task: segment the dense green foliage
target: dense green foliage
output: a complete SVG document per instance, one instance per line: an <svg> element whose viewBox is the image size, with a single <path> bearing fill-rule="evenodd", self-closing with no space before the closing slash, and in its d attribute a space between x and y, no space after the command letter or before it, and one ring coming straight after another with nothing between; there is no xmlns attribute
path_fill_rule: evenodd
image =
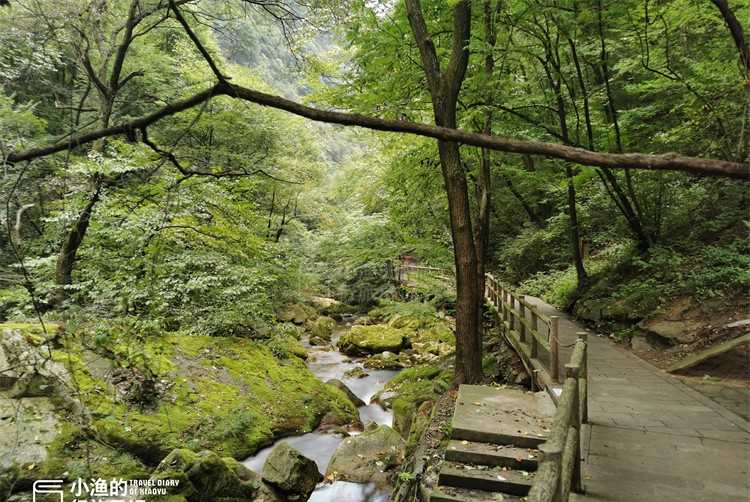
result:
<svg viewBox="0 0 750 502"><path fill-rule="evenodd" d="M554 2L493 2L473 2L471 56L467 76L460 95L459 122L466 129L480 130L489 115L494 133L558 142L611 152L676 152L744 161L750 152L746 130L748 96L737 60L736 49L717 9L680 0L653 5L636 2L577 2L564 9ZM743 183L701 178L678 173L618 172L576 166L573 172L579 230L589 280L581 291L572 262L566 176L561 161L492 153L491 270L528 293L540 295L561 306L571 306L583 295L583 302L623 302L631 322L648 316L676 296L745 295L748 282L747 243L747 190ZM403 3L398 2L388 17L371 12L371 6L360 5L344 29L355 63L341 66L340 78L348 85L326 89L320 97L365 112L430 122L431 107ZM450 227L434 141L402 137L389 141L392 162L376 188L390 220L405 232L409 251L431 264L450 265ZM421 2L441 62L446 65L451 41L451 6L440 2ZM477 181L480 155L476 148L462 148L470 185ZM497 32L495 46L488 46L485 25L488 5ZM750 8L747 2L732 3L739 20L747 18ZM489 54L495 60L495 71L487 76L483 58Z"/></svg>
<svg viewBox="0 0 750 502"><path fill-rule="evenodd" d="M0 309L5 317L30 317L34 311L23 286L27 273L39 308L74 315L132 316L158 320L162 327L209 334L252 333L272 321L273 311L302 292L315 289L350 302L368 303L387 291L385 261L404 252L439 266L452 263L451 232L434 141L409 137L364 135L316 125L224 97L166 119L149 128L148 143L114 139L10 169L3 178L10 232L2 237L4 274ZM459 123L467 129L480 129L488 116L494 133L561 142L606 151L679 152L735 160L747 157L749 136L743 127L748 102L735 61L735 49L718 12L683 0L644 6L637 2L585 2L560 10L555 3L487 2L473 5L471 57L460 100ZM65 5L68 15L81 11L78 22L50 21L61 35L46 44L47 27L33 21L49 7L46 3L2 12L3 43L0 135L5 152L35 145L74 131L138 116L207 83L206 65L174 19L157 19L159 6L137 27L120 75L126 75L106 118L106 96L96 88L114 70L113 53L124 40L117 28L128 16L125 0L94 16L74 1ZM576 166L572 179L590 284L601 295L626 295L640 287L654 300L682 294L723 294L746 283L742 224L748 203L741 183L667 173L615 172ZM395 2L390 13L372 4L351 2L347 11L326 4L308 6L305 15L314 22L306 26L244 8L200 6L198 11L215 17L214 33L199 24L196 29L211 54L236 83L388 117L430 121L431 106L402 2ZM491 266L507 280L565 306L579 297L579 285L573 277L566 181L561 162L496 153L492 155ZM63 285L65 303L59 304L58 252L90 201L95 198L90 225L75 256L72 281ZM430 1L422 4L440 59L447 58L453 14L449 5ZM470 183L474 181L481 157L477 148L463 148ZM494 25L494 45L488 44L486 21ZM486 74L485 56L495 59L495 71ZM658 269L653 288L641 279ZM736 3L737 17L747 16L747 5ZM8 240L17 227L15 251Z"/></svg>

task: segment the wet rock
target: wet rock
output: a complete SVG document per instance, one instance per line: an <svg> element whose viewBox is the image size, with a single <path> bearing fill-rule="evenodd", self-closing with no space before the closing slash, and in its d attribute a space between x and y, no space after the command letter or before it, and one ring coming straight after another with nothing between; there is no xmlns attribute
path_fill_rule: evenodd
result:
<svg viewBox="0 0 750 502"><path fill-rule="evenodd" d="M262 479L284 494L288 500L307 500L319 481L323 479L314 461L305 457L298 451L285 443L279 443L272 451L264 465L262 473Z"/></svg>
<svg viewBox="0 0 750 502"><path fill-rule="evenodd" d="M344 383L337 379L331 379L326 382L326 384L331 385L339 389L344 392L351 402L358 408L367 404L353 393Z"/></svg>
<svg viewBox="0 0 750 502"><path fill-rule="evenodd" d="M348 333L339 340L338 345L341 351L349 355L366 355L382 353L386 351L393 352L399 352L406 344L407 338L410 333L410 330L395 328L380 324L382 325L364 326L353 326L349 333Z"/></svg>
<svg viewBox="0 0 750 502"><path fill-rule="evenodd" d="M257 500L256 495L263 492L268 496L273 494L273 490L267 487L262 487L262 483L258 474L248 469L234 459L228 457L222 458L212 451L204 451L197 453L187 449L175 449L161 461L151 476L151 480L168 479L178 480L178 484L169 495L181 497L190 502L209 500L235 501L248 500ZM265 498L270 501L283 500L283 498Z"/></svg>
<svg viewBox="0 0 750 502"><path fill-rule="evenodd" d="M314 346L324 346L329 344L329 340L324 339L319 337L312 337L309 339L309 343Z"/></svg>
<svg viewBox="0 0 750 502"><path fill-rule="evenodd" d="M361 434L347 438L342 441L331 459L326 475L327 478L361 483L372 482L379 484L386 484L390 476L390 472L403 463L405 452L405 443L401 436L393 429L384 425L369 429Z"/></svg>
<svg viewBox="0 0 750 502"><path fill-rule="evenodd" d="M348 371L345 374L346 377L351 378L364 378L370 375L361 367L358 366Z"/></svg>

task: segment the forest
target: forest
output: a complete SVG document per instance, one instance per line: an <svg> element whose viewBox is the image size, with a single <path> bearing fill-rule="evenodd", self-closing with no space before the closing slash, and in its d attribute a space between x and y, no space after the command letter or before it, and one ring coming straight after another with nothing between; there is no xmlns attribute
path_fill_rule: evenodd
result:
<svg viewBox="0 0 750 502"><path fill-rule="evenodd" d="M664 371L697 357L674 378L750 421L750 348L740 342L750 333L750 48L750 0L0 0L0 220L0 501L77 500L94 495L94 480L122 480L132 500L205 501L346 501L417 500L419 457L436 446L440 420L452 413L458 385L475 384L537 390L524 358L501 334L486 295L489 277L568 316L602 339ZM60 498L37 496L38 480L60 480ZM403 276L403 266L441 273Z"/></svg>

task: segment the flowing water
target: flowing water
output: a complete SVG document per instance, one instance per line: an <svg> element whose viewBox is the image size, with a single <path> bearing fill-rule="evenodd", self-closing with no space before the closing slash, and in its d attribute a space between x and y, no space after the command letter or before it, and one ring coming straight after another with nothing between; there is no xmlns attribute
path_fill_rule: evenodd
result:
<svg viewBox="0 0 750 502"><path fill-rule="evenodd" d="M398 372L390 370L365 370L367 375L361 378L344 376L347 372L361 366L361 360L353 359L334 349L317 346L310 346L305 339L304 344L308 349L308 368L322 381L333 379L341 380L347 387L365 403L369 403L372 398ZM372 484L363 484L338 481L332 483L320 483L309 500L313 502L385 502L389 500L389 495ZM276 442L285 442L299 451L305 456L315 461L321 474L325 474L328 464L336 449L344 437L336 433L314 431L303 435L283 438ZM375 402L358 408L362 423L374 422L392 426L392 413ZM257 452L242 463L256 472L261 472L264 464L275 444ZM337 339L352 326L348 323L344 326L340 326L333 334L332 343L335 347Z"/></svg>

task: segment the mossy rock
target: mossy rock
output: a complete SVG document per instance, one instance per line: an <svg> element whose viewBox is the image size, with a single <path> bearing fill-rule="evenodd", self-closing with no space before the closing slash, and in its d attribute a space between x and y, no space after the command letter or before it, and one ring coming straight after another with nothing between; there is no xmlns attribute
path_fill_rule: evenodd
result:
<svg viewBox="0 0 750 502"><path fill-rule="evenodd" d="M326 384L335 387L343 392L347 396L354 406L358 408L367 404L357 396L341 381L337 379L331 379L326 382Z"/></svg>
<svg viewBox="0 0 750 502"><path fill-rule="evenodd" d="M290 357L297 357L306 361L308 355L307 349L300 343L298 339L290 335L282 334L274 336L265 342L267 345L278 359L286 359Z"/></svg>
<svg viewBox="0 0 750 502"><path fill-rule="evenodd" d="M269 331L269 338L275 336L282 336L291 337L300 340L304 331L302 327L290 322L276 323Z"/></svg>
<svg viewBox="0 0 750 502"><path fill-rule="evenodd" d="M6 469L0 468L0 500L6 500L10 495L19 477L19 470L17 466L12 466Z"/></svg>
<svg viewBox="0 0 750 502"><path fill-rule="evenodd" d="M285 443L279 443L272 451L264 464L262 472L262 479L282 493L290 500L307 500L317 484L324 477L319 473L316 463L312 460L305 457L298 451Z"/></svg>
<svg viewBox="0 0 750 502"><path fill-rule="evenodd" d="M388 324L395 328L407 328L411 330L416 330L429 328L436 322L434 318L430 316L424 316L409 314L400 315L396 314L391 319Z"/></svg>
<svg viewBox="0 0 750 502"><path fill-rule="evenodd" d="M449 325L443 322L439 322L428 328L423 330L420 330L415 337L415 340L420 341L426 341L444 343L455 346L456 342L455 334Z"/></svg>
<svg viewBox="0 0 750 502"><path fill-rule="evenodd" d="M381 353L387 351L396 353L406 346L408 338L411 332L408 330L395 328L382 324L370 326L353 326L350 331L339 339L338 345L340 350L349 355L364 355Z"/></svg>
<svg viewBox="0 0 750 502"><path fill-rule="evenodd" d="M400 433L402 437L408 438L412 427L415 415L422 404L427 402L431 403L450 388L452 377L452 371L444 370L432 365L422 365L404 370L391 380L377 398L385 405L391 407L394 413L393 426L396 431ZM390 396L381 400L380 396Z"/></svg>
<svg viewBox="0 0 750 502"><path fill-rule="evenodd" d="M43 327L37 322L6 322L0 324L0 332L7 330L11 330L18 331L27 343L36 346L40 346L48 340L52 340L64 332L64 328L61 323L51 322L45 322Z"/></svg>
<svg viewBox="0 0 750 502"><path fill-rule="evenodd" d="M370 356L363 363L364 367L369 369L390 370L395 370L404 368L406 366L400 356L388 351L384 351L384 352Z"/></svg>
<svg viewBox="0 0 750 502"><path fill-rule="evenodd" d="M321 316L310 323L310 328L309 328L311 340L314 338L329 342L336 326L336 322L333 318L325 316Z"/></svg>
<svg viewBox="0 0 750 502"><path fill-rule="evenodd" d="M296 303L285 306L277 312L277 319L282 322L291 322L297 325L302 325L307 321L313 319L318 315L314 308L308 306L300 303Z"/></svg>
<svg viewBox="0 0 750 502"><path fill-rule="evenodd" d="M178 480L177 485L169 495L183 497L190 502L195 502L209 500L236 501L253 500L255 495L259 491L261 482L257 474L251 471L232 458L221 458L216 453L209 451L204 451L196 453L188 449L175 449L167 455L157 467L150 480Z"/></svg>
<svg viewBox="0 0 750 502"><path fill-rule="evenodd" d="M53 358L66 364L74 374L81 391L81 400L93 417L92 429L106 442L131 454L147 464L154 465L173 449L187 446L194 450L212 450L223 456L245 458L280 436L309 432L317 427L325 417L334 417L338 423L358 423L358 412L342 391L326 385L315 377L300 358L289 354L282 358L266 344L244 338L167 335L147 338L139 349L149 354L157 377L169 383L168 389L152 409L139 409L128 406L104 391L111 383L92 375L81 356L82 347L70 336L64 349L53 351ZM289 338L287 342L299 346L296 340Z"/></svg>
<svg viewBox="0 0 750 502"><path fill-rule="evenodd" d="M406 455L411 456L418 445L422 435L429 424L434 405L434 401L424 401L418 408L414 415L407 435L406 448Z"/></svg>

